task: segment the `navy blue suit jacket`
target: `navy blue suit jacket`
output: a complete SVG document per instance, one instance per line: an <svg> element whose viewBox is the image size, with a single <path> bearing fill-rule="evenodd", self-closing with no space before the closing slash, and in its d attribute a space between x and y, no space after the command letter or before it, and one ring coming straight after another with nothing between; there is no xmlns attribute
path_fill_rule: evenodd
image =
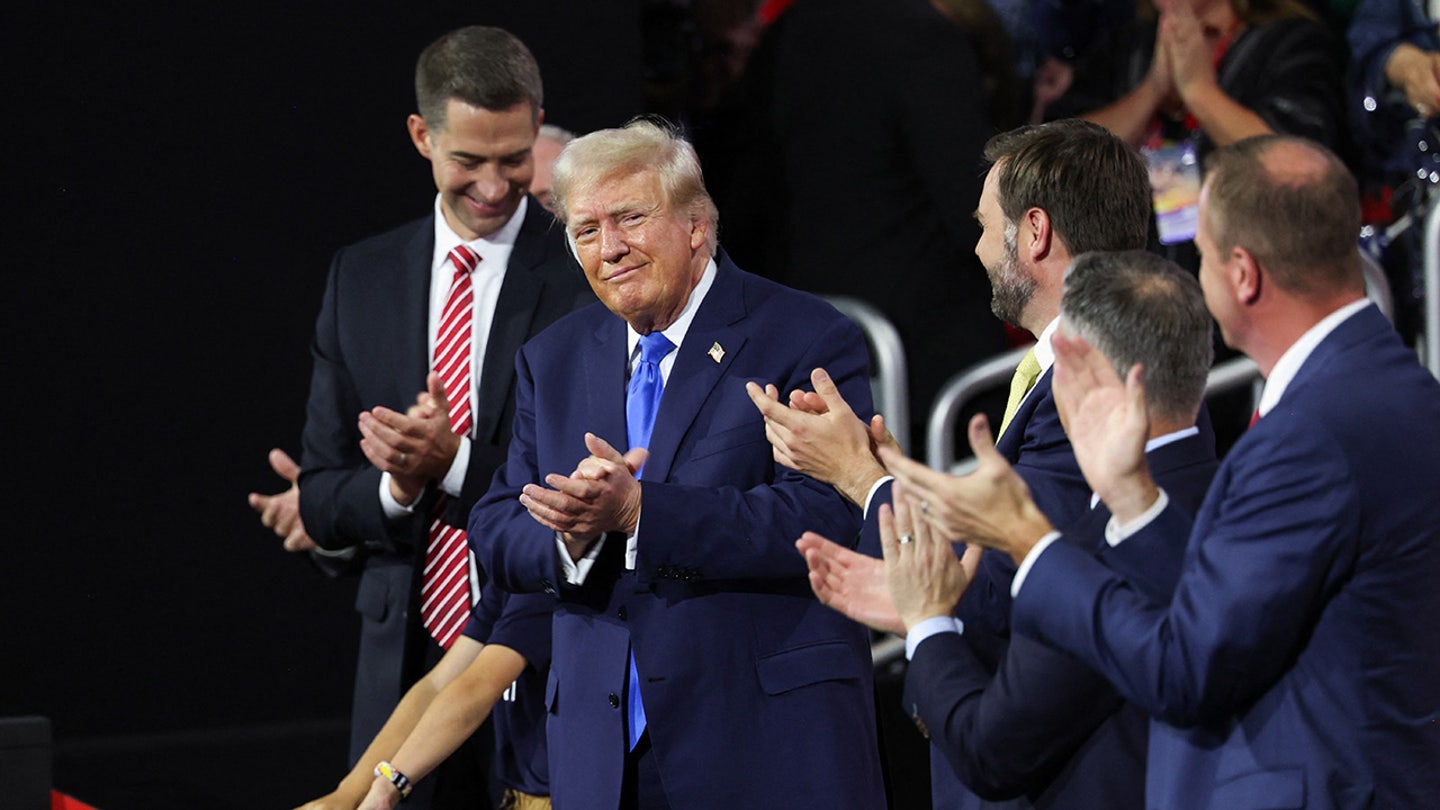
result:
<svg viewBox="0 0 1440 810"><path fill-rule="evenodd" d="M935 810L993 807L1003 800L1017 799L1003 806L1018 807L1122 810L1143 807L1147 715L1124 702L1105 679L1068 654L1022 635L1011 639L1006 654L993 678L961 636L944 632L921 642L906 672L906 705L930 732L933 774L958 776L962 786L937 778ZM1154 477L1187 511L1197 511L1218 465L1212 438L1199 434L1162 446L1148 455ZM1062 539L1101 556L1111 552L1103 537L1109 511L1101 504L1075 521ZM1184 540L1150 545L1130 563L1143 571L1153 569L1150 581L1172 580L1184 550Z"/></svg>
<svg viewBox="0 0 1440 810"><path fill-rule="evenodd" d="M1172 601L1158 602L1081 551L1057 542L1038 557L1016 602L1015 630L1065 647L1108 677L1126 697L1144 707L1158 722L1152 725L1147 804L1165 808L1349 808L1430 806L1440 792L1440 655L1440 500L1440 388L1373 305L1347 319L1313 351L1272 411L1244 435L1227 456L1193 525L1174 507L1120 547L1186 536L1188 546Z"/></svg>
<svg viewBox="0 0 1440 810"><path fill-rule="evenodd" d="M611 533L581 588L562 583L553 533L536 522L516 500L521 487L551 473L569 474L587 454L582 438L587 431L625 448L626 324L598 304L562 320L520 350L515 431L508 460L471 516L469 538L482 566L502 587L514 591L552 590L558 597L548 706L553 801L563 810L617 806L625 748L627 652L634 648L653 749L671 806L691 808L781 807L876 808L885 806L877 749L868 640L863 629L815 600L794 541L806 529L837 537L855 537L859 515L832 488L774 463L761 418L744 389L748 380L789 390L806 385L812 368L825 367L860 414L870 412L866 349L858 328L822 301L740 271L722 254L716 278L681 345L661 401L644 471L636 571L622 572L625 536Z"/></svg>
<svg viewBox="0 0 1440 810"><path fill-rule="evenodd" d="M418 606L419 579L415 562L422 559L436 500L432 492L408 518L392 521L384 516L379 498L381 474L362 454L357 419L361 411L382 405L404 413L423 389L430 366L427 331L435 227L433 215L339 250L332 263L312 347L314 365L303 437L300 511L308 532L323 548L357 547L362 572L355 606L363 617L352 726L352 759L357 757L386 720L406 688L427 669ZM523 341L593 297L581 271L565 250L563 232L533 198L510 256L489 335L474 411L475 428L462 498L449 499L446 520L459 527L504 457L513 416L514 356Z"/></svg>

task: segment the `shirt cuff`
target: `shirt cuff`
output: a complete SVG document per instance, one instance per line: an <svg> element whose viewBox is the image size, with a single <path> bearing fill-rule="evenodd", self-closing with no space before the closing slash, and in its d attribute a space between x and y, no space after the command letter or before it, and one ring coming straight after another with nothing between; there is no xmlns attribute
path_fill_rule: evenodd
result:
<svg viewBox="0 0 1440 810"><path fill-rule="evenodd" d="M416 506L419 502L419 498L409 506L402 505L394 497L390 490L391 474L387 472L382 472L379 488L379 496L382 509L386 517L392 519L398 519L414 513Z"/></svg>
<svg viewBox="0 0 1440 810"><path fill-rule="evenodd" d="M568 584L575 585L582 585L595 562L605 541L605 535L602 534L580 560L572 560L569 552L559 532L555 532L554 536L563 574Z"/></svg>
<svg viewBox="0 0 1440 810"><path fill-rule="evenodd" d="M440 483L440 487L444 492L452 497L460 497L463 492L465 478L468 472L468 464L471 452L471 439L467 436L460 436L460 445L449 469Z"/></svg>
<svg viewBox="0 0 1440 810"><path fill-rule="evenodd" d="M919 644L932 636L942 633L950 633L963 634L964 625L962 621L953 615L944 615L928 618L918 623L907 632L905 653L907 661L912 659L915 651Z"/></svg>
<svg viewBox="0 0 1440 810"><path fill-rule="evenodd" d="M1105 529L1105 540L1109 546L1115 547L1153 522L1167 508L1169 500L1167 494L1162 487L1155 502L1143 513L1128 525L1121 526L1117 519L1113 516L1107 521Z"/></svg>
<svg viewBox="0 0 1440 810"><path fill-rule="evenodd" d="M1011 592L1012 598L1018 596L1021 587L1029 571L1040 554L1061 536L1060 531L1051 531L1042 537L1029 551L1018 567L1012 581Z"/></svg>
<svg viewBox="0 0 1440 810"><path fill-rule="evenodd" d="M894 480L894 476L886 475L880 478L870 487L865 500L863 512L863 517L868 518L870 511L871 504L878 489L886 483Z"/></svg>

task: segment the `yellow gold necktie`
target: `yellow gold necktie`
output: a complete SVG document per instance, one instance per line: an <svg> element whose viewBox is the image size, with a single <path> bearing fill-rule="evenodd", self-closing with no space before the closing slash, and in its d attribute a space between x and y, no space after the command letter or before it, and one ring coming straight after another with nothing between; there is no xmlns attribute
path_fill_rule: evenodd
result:
<svg viewBox="0 0 1440 810"><path fill-rule="evenodd" d="M1041 370L1033 346L1023 357L1015 371L1011 381L1009 396L997 439L1002 435L1009 425L1024 397L1033 387L1040 374Z"/></svg>

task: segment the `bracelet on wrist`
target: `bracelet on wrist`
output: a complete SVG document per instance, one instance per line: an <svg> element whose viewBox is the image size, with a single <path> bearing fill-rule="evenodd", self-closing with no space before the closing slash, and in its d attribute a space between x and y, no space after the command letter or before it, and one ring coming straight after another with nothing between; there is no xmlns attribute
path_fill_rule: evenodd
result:
<svg viewBox="0 0 1440 810"><path fill-rule="evenodd" d="M387 780L394 786L399 793L402 801L409 797L413 787L411 780L387 761L381 761L374 769L374 775Z"/></svg>

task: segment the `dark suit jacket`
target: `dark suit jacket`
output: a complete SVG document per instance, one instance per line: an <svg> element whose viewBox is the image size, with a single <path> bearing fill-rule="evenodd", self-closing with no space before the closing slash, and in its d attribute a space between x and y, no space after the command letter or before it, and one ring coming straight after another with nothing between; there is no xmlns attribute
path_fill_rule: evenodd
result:
<svg viewBox="0 0 1440 810"><path fill-rule="evenodd" d="M643 475L636 571L622 572L625 536L611 533L582 588L562 584L553 533L533 520L517 501L518 490L552 472L567 474L587 455L582 436L588 431L625 448L626 326L598 304L564 319L523 347L519 355L518 411L509 459L471 515L470 540L483 568L505 589L557 593L552 673L548 696L552 789L557 808L613 808L618 801L625 748L627 650L636 658L653 749L671 806L690 808L784 807L883 808L872 694L872 667L864 629L818 603L809 589L806 565L792 544L805 529L851 538L858 528L858 514L831 488L774 463L760 416L746 395L745 382L772 383L784 391L804 386L813 367L825 367L861 414L870 411L865 344L857 328L826 303L743 272L721 255L717 275L681 346L660 405Z"/></svg>
<svg viewBox="0 0 1440 810"><path fill-rule="evenodd" d="M356 758L383 723L407 686L424 672L424 632L419 623L417 558L422 560L435 498L429 494L411 517L391 522L384 516L378 495L381 475L359 449L358 414L380 404L403 412L423 389L430 364L427 330L434 237L433 215L340 250L332 263L312 349L314 367L303 439L300 509L307 531L323 548L359 547L363 568L355 606L364 619L352 727L352 758ZM514 355L522 341L592 297L581 271L566 252L561 228L533 199L508 263L489 336L475 408L475 429L462 497L449 500L446 521L459 527L503 458L513 416Z"/></svg>
<svg viewBox="0 0 1440 810"><path fill-rule="evenodd" d="M944 632L921 642L906 672L906 704L930 732L933 773L957 775L963 785L937 778L935 810L994 807L1002 800L1017 799L1003 806L1119 810L1143 807L1145 755L1148 719L1144 712L1125 703L1104 678L1068 654L1022 635L1011 639L1006 654L993 678L960 635ZM1160 485L1186 510L1197 511L1218 465L1212 440L1199 434L1168 444L1148 454L1152 472ZM1075 521L1061 539L1102 557L1111 550L1102 537L1110 513L1101 504ZM1128 562L1141 570L1156 569L1151 581L1172 581L1184 551L1184 540L1150 545Z"/></svg>
<svg viewBox="0 0 1440 810"><path fill-rule="evenodd" d="M1153 716L1147 795L1148 806L1170 808L1340 808L1429 806L1440 791L1440 635L1435 629L1440 606L1440 388L1373 305L1343 322L1308 358L1273 411L1245 434L1227 456L1193 525L1174 507L1119 547L1187 536L1186 554L1172 601L1156 602L1081 551L1057 543L1038 557L1015 604L1015 632L1042 637L1078 655Z"/></svg>

